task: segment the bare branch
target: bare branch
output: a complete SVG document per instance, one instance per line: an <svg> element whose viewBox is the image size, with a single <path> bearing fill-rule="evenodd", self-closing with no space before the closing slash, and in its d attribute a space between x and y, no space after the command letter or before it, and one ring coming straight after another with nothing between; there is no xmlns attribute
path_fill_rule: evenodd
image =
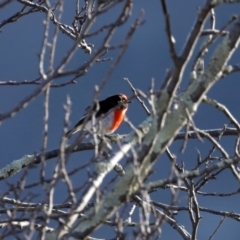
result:
<svg viewBox="0 0 240 240"><path fill-rule="evenodd" d="M130 86L135 96L141 104L146 112L148 114L146 115L151 115L151 114L144 102L144 101L141 100L136 90L133 86L131 82L130 82L128 78L124 78L124 80L126 80Z"/></svg>
<svg viewBox="0 0 240 240"><path fill-rule="evenodd" d="M170 20L170 16L168 12L166 2L165 0L161 0L163 14L164 14L166 30L168 41L169 46L170 50L170 54L175 65L177 66L179 63L179 59L176 53L175 46L174 48L175 40L172 33L171 29Z"/></svg>

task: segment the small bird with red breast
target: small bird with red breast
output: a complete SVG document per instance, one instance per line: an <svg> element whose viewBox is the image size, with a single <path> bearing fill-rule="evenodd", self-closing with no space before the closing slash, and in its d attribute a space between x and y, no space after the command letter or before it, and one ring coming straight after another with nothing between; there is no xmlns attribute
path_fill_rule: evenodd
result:
<svg viewBox="0 0 240 240"><path fill-rule="evenodd" d="M91 107L86 108L86 113L73 128L72 130L68 131L65 135L66 138L68 138L72 135L81 130L92 131L95 127L97 134L110 134L117 130L123 120L125 115L128 108L128 104L131 103L126 95L122 94L116 94L96 103Z"/></svg>

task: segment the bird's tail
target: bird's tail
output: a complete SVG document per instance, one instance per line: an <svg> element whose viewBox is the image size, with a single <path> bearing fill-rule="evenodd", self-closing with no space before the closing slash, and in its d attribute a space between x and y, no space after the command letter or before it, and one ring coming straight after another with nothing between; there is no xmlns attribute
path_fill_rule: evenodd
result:
<svg viewBox="0 0 240 240"><path fill-rule="evenodd" d="M74 129L72 129L65 134L64 136L65 138L69 138L74 134L82 129L82 127L83 119L79 119L81 120L72 128Z"/></svg>
<svg viewBox="0 0 240 240"><path fill-rule="evenodd" d="M66 133L65 132L64 138L68 139L69 138L75 133L79 130L75 129L77 128L73 128L73 129L69 131Z"/></svg>

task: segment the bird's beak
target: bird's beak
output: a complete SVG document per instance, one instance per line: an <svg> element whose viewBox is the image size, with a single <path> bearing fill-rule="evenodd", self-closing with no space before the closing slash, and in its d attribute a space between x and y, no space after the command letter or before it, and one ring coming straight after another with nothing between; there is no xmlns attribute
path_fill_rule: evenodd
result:
<svg viewBox="0 0 240 240"><path fill-rule="evenodd" d="M132 101L130 100L128 100L127 103L132 103Z"/></svg>

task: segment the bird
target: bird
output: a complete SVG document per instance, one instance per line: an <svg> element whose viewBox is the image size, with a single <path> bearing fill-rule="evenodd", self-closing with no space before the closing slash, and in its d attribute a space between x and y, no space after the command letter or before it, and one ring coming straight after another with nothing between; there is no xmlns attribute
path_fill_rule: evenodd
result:
<svg viewBox="0 0 240 240"><path fill-rule="evenodd" d="M128 100L128 98L125 94L119 93L120 94L113 95L108 97L104 100L97 102L92 106L87 107L84 115L73 128L65 134L65 138L70 138L74 134L81 130L93 131L93 127L95 127L97 134L111 134L118 129L123 120L125 115L128 108L128 104L132 102ZM93 117L95 113L95 124Z"/></svg>

